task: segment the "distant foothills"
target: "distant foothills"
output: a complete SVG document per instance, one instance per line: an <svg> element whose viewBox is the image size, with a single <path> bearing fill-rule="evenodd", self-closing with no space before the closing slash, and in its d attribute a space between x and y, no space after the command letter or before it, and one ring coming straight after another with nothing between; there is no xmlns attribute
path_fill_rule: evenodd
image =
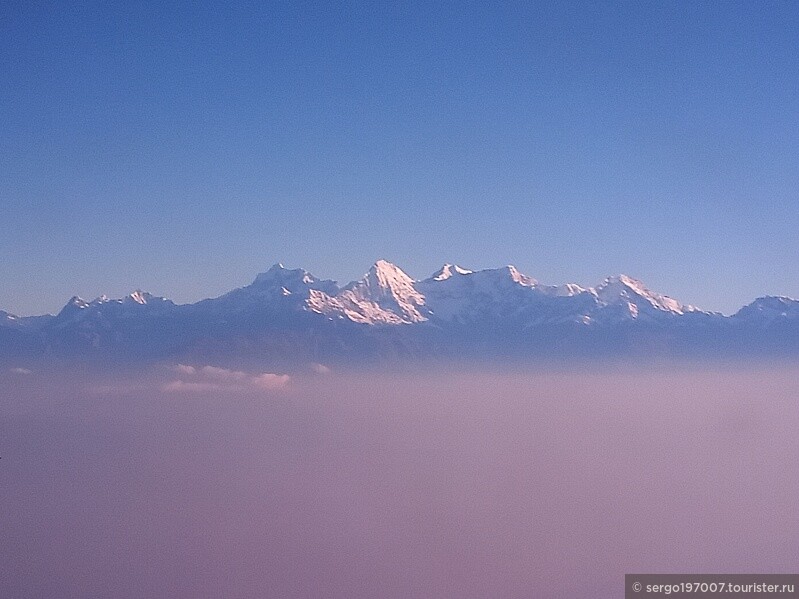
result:
<svg viewBox="0 0 799 599"><path fill-rule="evenodd" d="M368 363L407 359L416 360L460 358L493 360L499 358L527 361L618 358L646 361L654 358L737 357L799 358L799 301L784 297L761 297L731 316L703 311L652 291L639 281L623 275L610 277L596 287L586 288L573 284L546 286L510 267L473 271L448 263L426 280L414 280L394 264L380 260L361 279L342 286L331 280L319 279L303 269L288 269L278 264L256 277L251 284L215 298L182 305L138 290L121 299L98 298L88 302L73 296L57 315L19 317L0 310L0 359L9 364L49 358L120 362L188 359L247 362L285 366L298 363Z"/></svg>

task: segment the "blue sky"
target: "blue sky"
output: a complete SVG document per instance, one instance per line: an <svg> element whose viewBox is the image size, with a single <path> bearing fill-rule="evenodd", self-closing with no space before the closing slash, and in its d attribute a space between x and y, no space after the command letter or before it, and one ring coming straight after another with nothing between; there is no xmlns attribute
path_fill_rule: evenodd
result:
<svg viewBox="0 0 799 599"><path fill-rule="evenodd" d="M425 277L446 261L480 269L511 263L542 282L594 284L619 271L640 278L652 288L707 309L731 312L760 294L799 295L799 6L793 2L711 2L397 3L354 2L206 3L60 3L4 2L0 10L0 308L25 315L57 310L72 294L120 296L138 287L182 301L192 301L242 286L278 260L342 282L358 277L379 257L394 261L415 277Z"/></svg>

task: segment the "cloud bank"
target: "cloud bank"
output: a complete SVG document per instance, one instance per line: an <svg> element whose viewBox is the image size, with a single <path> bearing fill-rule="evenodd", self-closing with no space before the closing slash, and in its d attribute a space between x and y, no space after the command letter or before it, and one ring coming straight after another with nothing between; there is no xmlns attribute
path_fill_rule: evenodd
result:
<svg viewBox="0 0 799 599"><path fill-rule="evenodd" d="M121 380L105 380L90 394L86 380L0 373L0 531L0 576L5 594L15 597L176 597L348 597L530 597L577 598L622 596L625 571L791 572L799 558L796 498L799 494L799 436L799 371L797 367L690 371L483 373L454 368L398 374L278 374L185 364ZM262 386L281 391L263 402Z"/></svg>
<svg viewBox="0 0 799 599"><path fill-rule="evenodd" d="M290 375L265 372L252 374L242 371L207 365L197 367L183 364L177 364L171 369L181 377L166 382L161 386L161 390L168 393L195 393L222 392L270 391L285 388L289 383L291 379Z"/></svg>

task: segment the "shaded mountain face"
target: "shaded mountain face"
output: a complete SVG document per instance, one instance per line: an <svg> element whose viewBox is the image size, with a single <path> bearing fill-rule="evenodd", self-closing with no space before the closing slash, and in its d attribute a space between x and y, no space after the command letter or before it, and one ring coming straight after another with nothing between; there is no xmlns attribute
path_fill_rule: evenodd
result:
<svg viewBox="0 0 799 599"><path fill-rule="evenodd" d="M536 357L540 356L621 355L644 357L650 354L679 355L760 352L782 355L799 354L799 301L780 297L762 297L730 317L703 311L648 289L642 282L624 275L609 277L593 289L573 284L555 286L542 284L511 266L475 271L448 263L425 280L415 280L392 263L380 259L359 279L341 287L334 281L318 278L307 271L276 264L248 285L215 298L184 305L138 290L119 300L102 297L89 301L73 296L56 316L19 317L0 311L0 355L9 358L22 354L157 359L200 351L219 356L255 355L264 359L330 359L470 355Z"/></svg>
<svg viewBox="0 0 799 599"><path fill-rule="evenodd" d="M757 299L737 312L733 317L738 321L747 322L762 326L767 325L785 323L799 319L799 300L783 297L768 296Z"/></svg>

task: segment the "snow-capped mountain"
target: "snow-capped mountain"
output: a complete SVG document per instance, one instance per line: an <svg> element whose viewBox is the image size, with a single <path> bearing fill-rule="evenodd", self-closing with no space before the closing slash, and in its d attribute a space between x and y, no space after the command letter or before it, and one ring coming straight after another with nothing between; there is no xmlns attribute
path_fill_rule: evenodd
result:
<svg viewBox="0 0 799 599"><path fill-rule="evenodd" d="M569 290L539 284L535 279L521 273L512 264L502 268L474 271L447 264L431 277L417 283L416 288L424 295L429 312L429 318L439 323L453 323L466 324L488 320L513 322L520 326L529 326L537 322L548 321L569 321L576 313L578 303L569 299L584 291L579 286Z"/></svg>
<svg viewBox="0 0 799 599"><path fill-rule="evenodd" d="M416 282L398 267L384 260L379 260L369 270L361 280L351 283L344 288L339 296L344 303L353 306L367 307L370 309L374 306L380 310L374 312L372 323L382 322L401 323L414 323L426 320L425 298L415 287ZM394 315L395 319L387 315Z"/></svg>
<svg viewBox="0 0 799 599"><path fill-rule="evenodd" d="M87 320L103 320L125 318L133 318L146 313L151 315L175 307L174 302L165 298L155 296L137 289L121 299L111 299L103 295L89 302L77 296L73 296L48 325L59 328L63 328Z"/></svg>
<svg viewBox="0 0 799 599"><path fill-rule="evenodd" d="M682 304L676 300L649 290L642 282L622 274L605 279L599 286L588 291L597 297L598 309L595 313L600 318L605 317L615 318L620 320L629 319L656 319L668 316L681 316L690 312L702 312L695 307Z"/></svg>
<svg viewBox="0 0 799 599"><path fill-rule="evenodd" d="M362 279L350 283L343 288L324 293L313 294L308 303L309 310L333 318L346 319L359 324L384 325L422 322L426 319L425 315L424 298L414 287L415 281L396 266L381 259L373 265Z"/></svg>
<svg viewBox="0 0 799 599"><path fill-rule="evenodd" d="M334 281L319 279L304 269L287 269L281 264L275 264L265 272L258 275L251 284L231 291L217 298L204 300L195 305L198 311L228 317L249 312L264 314L278 312L290 313L308 309L314 298L335 296L340 289Z"/></svg>
<svg viewBox="0 0 799 599"><path fill-rule="evenodd" d="M799 319L799 301L791 298L778 296L769 296L756 299L755 301L739 310L732 318L743 321L752 322L761 325L770 325Z"/></svg>
<svg viewBox="0 0 799 599"><path fill-rule="evenodd" d="M437 355L478 353L536 355L641 351L681 354L695 352L744 351L748 345L799 354L799 301L782 297L762 297L730 317L704 311L648 289L642 282L624 275L611 276L594 287L543 284L512 266L477 271L447 263L429 277L418 281L390 262L379 260L359 279L343 286L300 269L287 269L279 263L257 276L251 284L194 304L180 305L137 289L119 300L102 297L89 301L73 296L56 316L22 317L0 311L0 355L11 356L23 345L28 353L68 355L86 353L161 357L191 351L252 353L263 358L325 355L416 354Z"/></svg>

